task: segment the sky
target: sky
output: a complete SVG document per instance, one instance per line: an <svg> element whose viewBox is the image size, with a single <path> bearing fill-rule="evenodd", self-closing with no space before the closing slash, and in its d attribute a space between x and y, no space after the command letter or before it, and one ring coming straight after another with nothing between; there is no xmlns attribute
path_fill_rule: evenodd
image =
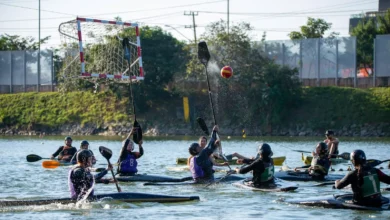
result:
<svg viewBox="0 0 390 220"><path fill-rule="evenodd" d="M260 40L263 32L267 32L267 40L286 40L290 31L299 31L299 27L305 24L308 17L321 18L332 24L332 31L339 32L341 36L348 36L349 19L352 14L360 14L365 12L378 10L378 0L252 0L144 0L138 1L131 0L41 0L41 37L51 36L50 41L43 47L56 47L60 42L60 36L58 32L59 23L74 20L77 16L111 20L119 16L125 21L137 22L141 25L159 26L180 40L187 41L194 41L194 33L192 28L185 28L186 25L192 25L193 21L192 17L184 14L197 11L195 18L197 39L206 31L206 26L212 22L222 20L227 20L227 10L229 1L230 17L230 26L243 22L250 23L254 29L250 34L253 40ZM0 34L5 34L38 37L39 9L39 0L0 0Z"/></svg>

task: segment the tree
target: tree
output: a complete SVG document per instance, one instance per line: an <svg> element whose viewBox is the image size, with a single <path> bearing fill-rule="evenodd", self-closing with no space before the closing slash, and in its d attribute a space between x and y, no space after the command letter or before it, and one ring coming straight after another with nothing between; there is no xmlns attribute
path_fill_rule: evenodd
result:
<svg viewBox="0 0 390 220"><path fill-rule="evenodd" d="M372 68L373 66L374 39L378 33L378 32L374 19L370 18L363 18L359 23L352 31L351 36L356 36L357 43L356 48L357 59L357 63L361 66L365 68Z"/></svg>
<svg viewBox="0 0 390 220"><path fill-rule="evenodd" d="M26 37L24 38L17 35L13 35L3 34L4 35L0 35L0 51L13 50L37 50L39 45L39 43L32 37ZM48 36L40 40L41 45L46 43L49 40L50 36Z"/></svg>
<svg viewBox="0 0 390 220"><path fill-rule="evenodd" d="M252 29L249 23L241 23L237 25L233 25L228 39L225 26L227 22L219 21L208 26L206 31L202 36L207 42L211 56L211 60L209 66L209 74L214 104L215 104L218 121L222 121L227 124L234 124L235 128L242 126L262 129L265 126L270 129L273 125L281 124L287 116L289 111L298 103L299 95L301 90L299 81L297 77L297 70L275 64L272 60L265 58L259 50L259 44L251 42L250 32ZM219 77L219 69L225 65L230 65L234 70L234 76L227 80ZM198 114L201 114L204 109L198 106ZM198 60L191 61L202 68ZM206 108L206 118L210 110ZM217 66L216 70L211 66Z"/></svg>
<svg viewBox="0 0 390 220"><path fill-rule="evenodd" d="M323 38L326 31L330 30L332 26L332 23L329 23L322 19L317 19L309 17L306 24L300 27L300 32L294 31L289 34L290 39L295 40L300 39L319 38ZM328 38L332 38L336 37L340 33L332 32L331 32L328 37Z"/></svg>

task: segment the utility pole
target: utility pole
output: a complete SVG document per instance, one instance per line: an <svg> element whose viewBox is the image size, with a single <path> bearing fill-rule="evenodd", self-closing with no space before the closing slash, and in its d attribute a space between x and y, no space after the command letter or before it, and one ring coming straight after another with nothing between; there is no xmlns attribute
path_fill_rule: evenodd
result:
<svg viewBox="0 0 390 220"><path fill-rule="evenodd" d="M40 2L42 2L39 0L39 31L38 36L39 34L38 39L38 63L37 61L38 66L37 79L38 77L37 83L38 81L37 86L37 92L41 91L40 90L40 83L41 67L40 62L41 54L40 49L41 51L41 46L40 42L41 36L41 6Z"/></svg>
<svg viewBox="0 0 390 220"><path fill-rule="evenodd" d="M229 17L230 11L229 0L227 0L227 28L228 40L229 38L229 22L230 24Z"/></svg>
<svg viewBox="0 0 390 220"><path fill-rule="evenodd" d="M184 15L188 16L192 16L193 18L193 25L185 25L185 28L193 28L194 32L194 36L195 44L197 44L196 31L195 16L198 16L198 12L192 12L194 11L186 12L185 10Z"/></svg>

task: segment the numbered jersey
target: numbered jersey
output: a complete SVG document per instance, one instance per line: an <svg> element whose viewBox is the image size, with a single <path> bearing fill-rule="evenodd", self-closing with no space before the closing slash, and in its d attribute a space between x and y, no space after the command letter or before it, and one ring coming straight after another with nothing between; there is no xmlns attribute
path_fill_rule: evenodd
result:
<svg viewBox="0 0 390 220"><path fill-rule="evenodd" d="M265 167L265 169L263 173L261 175L261 179L260 177L261 182L266 182L272 180L274 175L274 166L272 165L268 166L270 167Z"/></svg>
<svg viewBox="0 0 390 220"><path fill-rule="evenodd" d="M126 158L126 159L121 162L120 161L119 173L136 174L138 170L137 169L137 161L135 155L129 153Z"/></svg>
<svg viewBox="0 0 390 220"><path fill-rule="evenodd" d="M362 192L361 194L363 198L369 197L375 195L380 194L380 182L377 173L369 172L367 176L366 174L363 178L363 185L361 186Z"/></svg>

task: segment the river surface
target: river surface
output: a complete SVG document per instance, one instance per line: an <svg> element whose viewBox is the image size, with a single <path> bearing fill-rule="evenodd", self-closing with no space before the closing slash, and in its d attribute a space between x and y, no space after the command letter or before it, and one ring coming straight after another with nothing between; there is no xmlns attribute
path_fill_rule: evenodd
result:
<svg viewBox="0 0 390 220"><path fill-rule="evenodd" d="M130 203L103 201L86 204L80 206L51 204L42 206L0 207L0 219L139 219L301 219L390 219L390 212L384 212L341 210L306 207L284 203L282 199L299 198L347 193L351 189L341 190L334 190L330 186L314 187L309 187L310 183L300 183L300 187L295 192L279 193L272 193L254 192L238 188L228 183L213 185L209 187L181 186L144 186L140 183L119 183L124 192L136 192L175 195L200 195L200 201L177 203ZM42 157L49 157L63 142L64 136L48 136L43 138L25 137L0 137L0 150L1 160L0 167L2 171L0 179L0 200L4 200L33 198L37 199L48 198L69 197L67 178L69 167L60 167L51 170L42 168L41 161L32 163L26 162L26 154L36 154ZM188 148L191 143L197 141L197 137L165 137L157 138L145 137L144 144L145 155L137 161L139 173L153 174L180 177L190 176L189 171L173 171L172 167L176 167L176 157L188 157ZM225 154L236 152L248 156L255 156L258 145L263 142L270 143L275 156L287 156L285 164L291 167L302 166L301 154L292 150L301 150L312 151L316 143L322 139L315 138L283 137L285 138L269 137L247 138L233 137L229 139L223 137L222 147ZM390 159L390 139L382 138L363 139L359 138L340 138L340 152L350 152L355 149L361 149L365 151L368 158L381 160ZM89 137L74 137L73 146L79 147L80 141L85 139L89 141L91 149L94 153L98 161L95 167L105 167L106 161L100 154L98 150L98 146L105 146L113 151L112 162L116 162L121 146L122 137ZM95 194L116 192L115 184L96 184L95 189ZM329 173L347 173L338 169L347 169L348 163L334 166L337 171ZM390 174L387 163L383 163L383 172ZM223 173L216 173L216 177L226 175ZM390 197L390 193L384 193L385 196Z"/></svg>

